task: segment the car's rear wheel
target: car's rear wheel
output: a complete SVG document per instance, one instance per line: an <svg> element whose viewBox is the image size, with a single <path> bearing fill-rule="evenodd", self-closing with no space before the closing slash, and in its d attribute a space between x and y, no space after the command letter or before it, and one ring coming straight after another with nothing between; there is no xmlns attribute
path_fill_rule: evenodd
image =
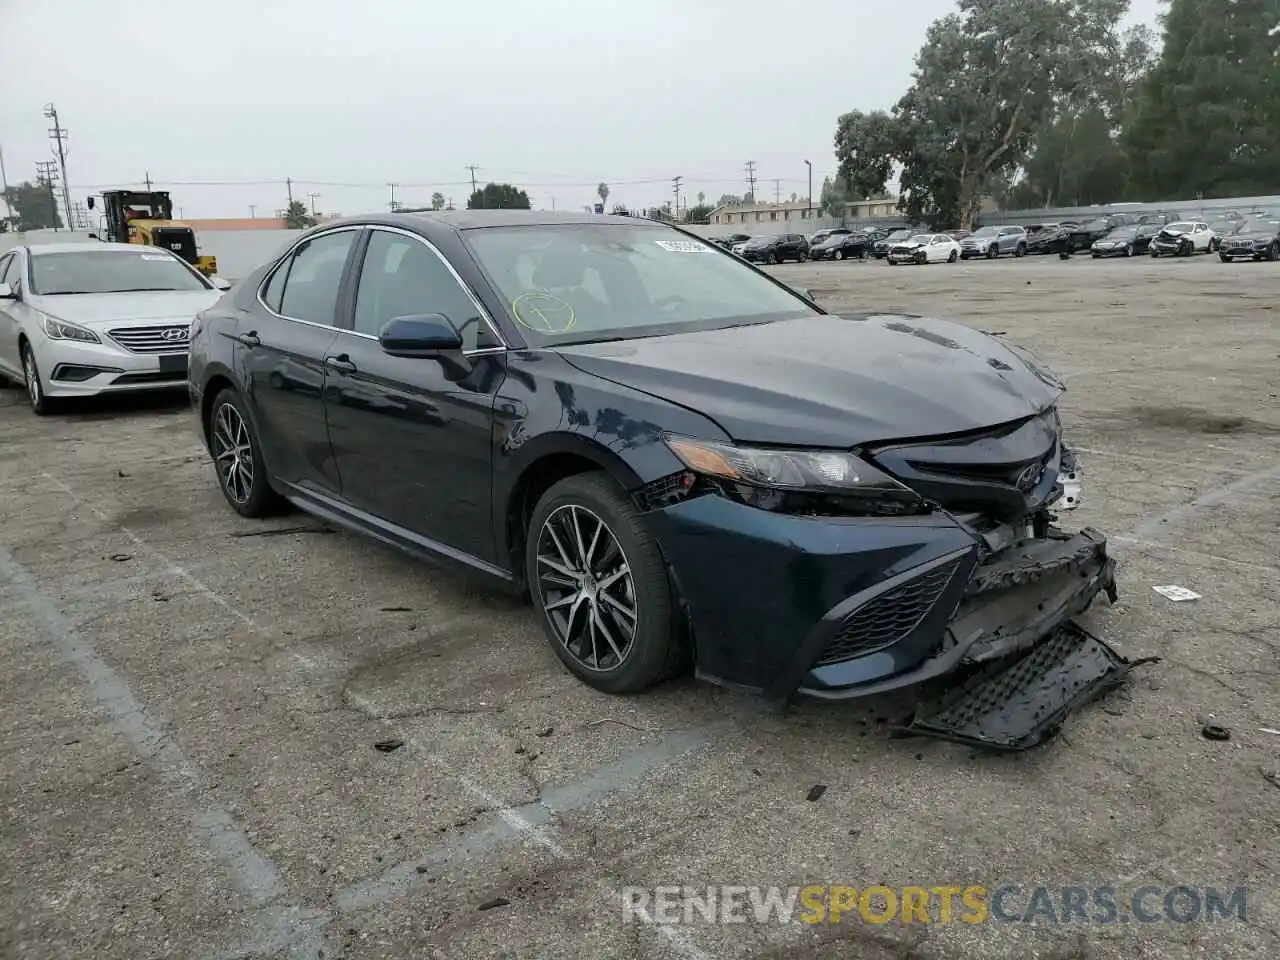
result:
<svg viewBox="0 0 1280 960"><path fill-rule="evenodd" d="M1219 252L1220 262L1227 263L1231 262L1231 258L1224 253Z"/></svg>
<svg viewBox="0 0 1280 960"><path fill-rule="evenodd" d="M839 261L844 259L845 257L843 250L836 250L834 254L834 259Z"/></svg>
<svg viewBox="0 0 1280 960"><path fill-rule="evenodd" d="M947 262L949 263L953 263L957 262L959 254L954 250L949 254Z"/></svg>
<svg viewBox="0 0 1280 960"><path fill-rule="evenodd" d="M1280 260L1280 241L1273 241L1273 242L1268 249L1267 259L1274 262L1275 261Z"/></svg>
<svg viewBox="0 0 1280 960"><path fill-rule="evenodd" d="M1027 251L1026 243L1019 243L1015 250L1015 257L1020 258L1026 255Z"/></svg>
<svg viewBox="0 0 1280 960"><path fill-rule="evenodd" d="M550 487L533 511L526 541L526 578L545 633L556 654L573 674L593 688L612 694L638 693L677 671L683 665L684 645L679 610L659 547L642 522L638 512L609 477L598 472L572 476Z"/></svg>
<svg viewBox="0 0 1280 960"><path fill-rule="evenodd" d="M243 401L235 390L228 387L218 394L211 408L207 426L210 445L220 489L231 507L244 517L255 518L265 517L277 512L283 507L283 500L270 486L256 431L243 407Z"/></svg>
<svg viewBox="0 0 1280 960"><path fill-rule="evenodd" d="M30 344L24 341L21 345L20 353L24 376L24 383L28 396L28 401L33 412L39 416L49 415L57 404L46 396L36 360Z"/></svg>

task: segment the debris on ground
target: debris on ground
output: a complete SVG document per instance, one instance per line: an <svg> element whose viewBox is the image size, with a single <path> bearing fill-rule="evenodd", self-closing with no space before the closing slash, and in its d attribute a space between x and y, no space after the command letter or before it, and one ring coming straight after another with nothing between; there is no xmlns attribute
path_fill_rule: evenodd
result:
<svg viewBox="0 0 1280 960"><path fill-rule="evenodd" d="M388 606L380 608L381 612L412 612L413 608L405 606Z"/></svg>
<svg viewBox="0 0 1280 960"><path fill-rule="evenodd" d="M1200 599L1201 595L1184 587L1173 585L1158 585L1153 587L1154 591L1171 600L1177 602L1184 602Z"/></svg>
<svg viewBox="0 0 1280 960"><path fill-rule="evenodd" d="M1202 726L1201 734L1204 739L1221 742L1229 741L1231 735L1229 729L1216 723L1207 723Z"/></svg>
<svg viewBox="0 0 1280 960"><path fill-rule="evenodd" d="M502 897L499 897L486 901L478 906L478 910L485 911L499 907L506 906L511 902L507 899Z"/></svg>
<svg viewBox="0 0 1280 960"><path fill-rule="evenodd" d="M112 554L110 559L117 562L124 562L132 559L132 555L126 554Z"/></svg>
<svg viewBox="0 0 1280 960"><path fill-rule="evenodd" d="M807 802L814 802L818 800L825 794L827 787L825 784L815 784L809 791L806 797Z"/></svg>
<svg viewBox="0 0 1280 960"><path fill-rule="evenodd" d="M384 753L389 753L399 749L404 746L404 740L399 738L390 738L375 742L373 747L377 750Z"/></svg>
<svg viewBox="0 0 1280 960"><path fill-rule="evenodd" d="M536 736L541 737L549 737L554 731L554 727L548 726L536 732Z"/></svg>

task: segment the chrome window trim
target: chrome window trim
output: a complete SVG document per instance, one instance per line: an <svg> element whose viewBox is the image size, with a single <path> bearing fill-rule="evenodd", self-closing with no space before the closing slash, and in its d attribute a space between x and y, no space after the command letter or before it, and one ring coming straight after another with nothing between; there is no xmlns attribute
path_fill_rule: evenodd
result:
<svg viewBox="0 0 1280 960"><path fill-rule="evenodd" d="M289 246L266 273L255 293L257 301L266 312L276 318L376 342L378 337L350 329L289 316L272 309L265 301L264 292L276 273L302 243L343 232L380 230L405 236L425 245L446 268L455 281L477 309L485 323L501 345L461 351L464 356L479 356L505 353L511 348L489 313L474 292L448 260L430 241L415 232L394 226L370 223L366 224L349 224L321 231L299 239ZM359 280L356 276L357 292Z"/></svg>

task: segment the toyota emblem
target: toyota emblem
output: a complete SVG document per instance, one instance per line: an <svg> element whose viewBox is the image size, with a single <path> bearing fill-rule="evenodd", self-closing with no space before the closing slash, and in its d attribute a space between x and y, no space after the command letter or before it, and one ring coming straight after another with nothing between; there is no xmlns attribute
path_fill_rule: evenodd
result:
<svg viewBox="0 0 1280 960"><path fill-rule="evenodd" d="M173 342L186 341L188 338L188 328L176 327L178 328L170 328L163 330L160 334L161 338L167 342Z"/></svg>
<svg viewBox="0 0 1280 960"><path fill-rule="evenodd" d="M1026 493L1032 490L1037 485L1043 474L1043 469L1041 464L1037 463L1029 466L1020 472L1015 482L1016 488L1021 492Z"/></svg>

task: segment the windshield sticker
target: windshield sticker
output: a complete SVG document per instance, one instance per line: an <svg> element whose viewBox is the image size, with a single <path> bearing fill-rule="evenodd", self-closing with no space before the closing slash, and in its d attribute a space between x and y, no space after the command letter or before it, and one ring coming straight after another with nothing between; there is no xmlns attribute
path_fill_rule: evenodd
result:
<svg viewBox="0 0 1280 960"><path fill-rule="evenodd" d="M570 304L550 294L539 291L530 291L516 298L512 304L512 313L517 322L530 329L541 333L554 334L562 334L570 332L576 324L576 313Z"/></svg>
<svg viewBox="0 0 1280 960"><path fill-rule="evenodd" d="M166 255L160 255L142 254L140 258L146 261L155 261L166 262L171 260L172 258Z"/></svg>
<svg viewBox="0 0 1280 960"><path fill-rule="evenodd" d="M708 246L694 241L678 240L656 240L655 243L662 248L671 252L690 253L701 253L710 251Z"/></svg>

